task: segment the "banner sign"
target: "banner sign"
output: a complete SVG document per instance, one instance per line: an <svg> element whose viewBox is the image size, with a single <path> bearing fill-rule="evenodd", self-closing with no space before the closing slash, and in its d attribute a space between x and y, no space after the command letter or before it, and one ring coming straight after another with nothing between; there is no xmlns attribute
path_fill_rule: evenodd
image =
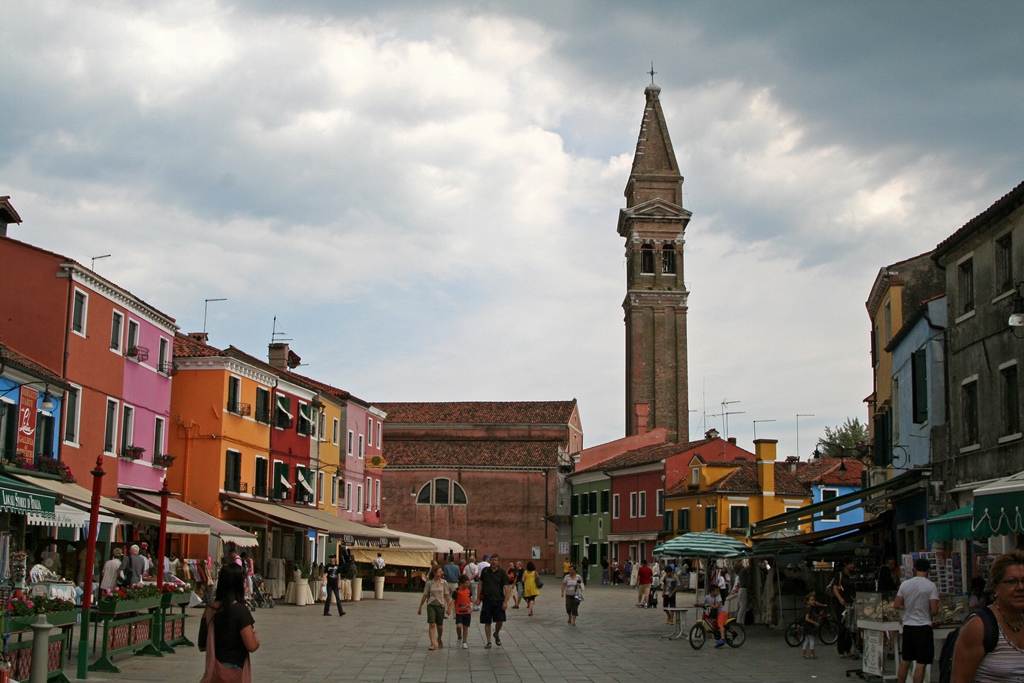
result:
<svg viewBox="0 0 1024 683"><path fill-rule="evenodd" d="M38 392L34 389L22 385L20 389L16 452L30 457L34 454Z"/></svg>

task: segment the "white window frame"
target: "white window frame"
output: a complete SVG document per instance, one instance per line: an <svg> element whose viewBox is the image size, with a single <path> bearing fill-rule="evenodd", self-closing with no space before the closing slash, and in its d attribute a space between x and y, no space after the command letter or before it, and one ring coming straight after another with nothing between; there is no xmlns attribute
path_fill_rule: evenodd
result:
<svg viewBox="0 0 1024 683"><path fill-rule="evenodd" d="M330 503L333 507L337 505L337 497L338 489L337 487L338 481L337 475L331 475L331 498Z"/></svg>
<svg viewBox="0 0 1024 683"><path fill-rule="evenodd" d="M75 287L72 298L72 308L70 325L69 325L71 332L85 338L88 333L88 319L89 293L85 290ZM75 303L79 294L82 294L82 302L81 330L74 330L74 313Z"/></svg>
<svg viewBox="0 0 1024 683"><path fill-rule="evenodd" d="M268 498L272 495L273 491L270 480L273 476L272 466L270 460L265 456L255 455L254 460L253 481L253 485L249 493L254 496L257 495L256 478L256 474L259 469L257 465L260 460L267 462L266 479L264 483L267 487L265 493Z"/></svg>
<svg viewBox="0 0 1024 683"><path fill-rule="evenodd" d="M630 492L629 515L631 519L637 517L638 509L638 495L636 491Z"/></svg>
<svg viewBox="0 0 1024 683"><path fill-rule="evenodd" d="M318 426L318 438L320 442L326 442L326 413L321 410L319 413Z"/></svg>
<svg viewBox="0 0 1024 683"><path fill-rule="evenodd" d="M665 510L665 506L664 489L656 489L656 505L657 515L662 516Z"/></svg>
<svg viewBox="0 0 1024 683"><path fill-rule="evenodd" d="M375 500L375 504L374 509L379 511L381 502L381 481L379 478L374 480Z"/></svg>
<svg viewBox="0 0 1024 683"><path fill-rule="evenodd" d="M136 348L141 345L141 326L139 322L129 317L127 321L125 345L126 351L131 348L135 347ZM134 335L134 346L132 343L132 338ZM135 357L137 361L139 359Z"/></svg>
<svg viewBox="0 0 1024 683"><path fill-rule="evenodd" d="M366 477L366 485L365 492L366 490L365 509L370 510L372 506L372 502L371 498L372 492L372 481L371 477Z"/></svg>
<svg viewBox="0 0 1024 683"><path fill-rule="evenodd" d="M382 449L382 421L378 420L376 423L376 431L377 429L376 438L376 444L378 449Z"/></svg>
<svg viewBox="0 0 1024 683"><path fill-rule="evenodd" d="M157 416L154 418L153 449L152 455L155 460L157 455L162 455L166 454L166 440L167 436L166 427L166 420L162 417Z"/></svg>
<svg viewBox="0 0 1024 683"><path fill-rule="evenodd" d="M353 484L350 482L346 482L345 486L346 488L346 495L345 499L346 503L346 509L351 512L352 510L352 490Z"/></svg>
<svg viewBox="0 0 1024 683"><path fill-rule="evenodd" d="M620 494L616 493L612 495L612 519L620 519Z"/></svg>
<svg viewBox="0 0 1024 683"><path fill-rule="evenodd" d="M700 470L699 466L695 466L691 468L691 484L694 486L699 486L700 480Z"/></svg>
<svg viewBox="0 0 1024 683"><path fill-rule="evenodd" d="M112 431L111 450L103 450L106 455L117 456L119 438L121 430L120 411L120 400L107 396L104 408L104 423L105 427L104 436L104 447L106 447L107 435L108 426ZM108 420L109 409L112 403L114 407L113 424L111 425Z"/></svg>
<svg viewBox="0 0 1024 683"><path fill-rule="evenodd" d="M69 383L72 391L76 394L75 411L73 416L67 409L68 403L67 394L62 404L62 410L64 414L65 425L61 437L64 444L75 447L80 445L79 441L81 437L80 431L82 392L81 386ZM75 441L70 441L66 440L67 432L67 421L73 419Z"/></svg>
<svg viewBox="0 0 1024 683"><path fill-rule="evenodd" d="M647 490L639 491L638 502L638 517L646 518L647 514Z"/></svg>
<svg viewBox="0 0 1024 683"><path fill-rule="evenodd" d="M319 504L323 503L325 498L324 496L325 476L323 471L319 470L317 473L317 499L316 503Z"/></svg>
<svg viewBox="0 0 1024 683"><path fill-rule="evenodd" d="M352 456L354 452L353 445L354 447L354 433L352 430L348 430L347 447L347 456Z"/></svg>
<svg viewBox="0 0 1024 683"><path fill-rule="evenodd" d="M825 517L826 513L822 511L822 516L817 521L834 523L840 521L840 515L837 507L830 513L832 517ZM836 494L828 499L830 500L835 497L839 497L839 489L835 487L831 487L821 486L821 502L826 502L825 493L830 492Z"/></svg>
<svg viewBox="0 0 1024 683"><path fill-rule="evenodd" d="M116 345L114 345L115 340L113 334L113 328L111 331L111 342L110 351L120 355L124 346L125 328L125 315L119 311L113 310L111 318L111 326L114 327L115 321L117 321L118 328L116 341Z"/></svg>
<svg viewBox="0 0 1024 683"><path fill-rule="evenodd" d="M337 446L339 442L340 426L340 422L338 418L332 418L332 445Z"/></svg>
<svg viewBox="0 0 1024 683"><path fill-rule="evenodd" d="M373 418L368 416L367 421L367 446L373 448Z"/></svg>
<svg viewBox="0 0 1024 683"><path fill-rule="evenodd" d="M130 445L135 447L134 437L135 407L124 402L121 407L121 426L120 431L122 438L122 449L126 447L124 441L127 436Z"/></svg>
<svg viewBox="0 0 1024 683"><path fill-rule="evenodd" d="M358 458L362 460L365 456L365 442L363 434L358 434Z"/></svg>
<svg viewBox="0 0 1024 683"><path fill-rule="evenodd" d="M157 368L158 372L167 375L169 372L171 363L170 352L170 343L168 339L162 336L159 338L158 349L158 364Z"/></svg>
<svg viewBox="0 0 1024 683"><path fill-rule="evenodd" d="M360 513L362 513L363 497L363 484L356 484L356 501L355 510Z"/></svg>

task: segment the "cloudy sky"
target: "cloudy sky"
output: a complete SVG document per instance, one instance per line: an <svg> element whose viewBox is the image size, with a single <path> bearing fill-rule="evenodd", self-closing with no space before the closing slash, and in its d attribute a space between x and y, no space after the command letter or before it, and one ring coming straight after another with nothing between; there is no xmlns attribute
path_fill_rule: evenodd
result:
<svg viewBox="0 0 1024 683"><path fill-rule="evenodd" d="M0 0L0 102L0 195L9 195L24 221L11 235L84 262L107 253L95 269L176 318L183 331L203 329L205 298L227 298L208 306L211 343L264 355L275 319L310 374L370 400L579 400L587 446L623 436L624 247L615 227L637 138L652 61L693 218L686 235L692 437L711 425L723 432L722 403L729 400L729 433L749 448L755 419L759 438L777 438L782 456L797 452L796 414L800 414L800 455L807 456L824 426L867 415L862 399L871 392L866 296L880 267L927 251L1024 179L1024 2L539 2L117 1Z"/></svg>

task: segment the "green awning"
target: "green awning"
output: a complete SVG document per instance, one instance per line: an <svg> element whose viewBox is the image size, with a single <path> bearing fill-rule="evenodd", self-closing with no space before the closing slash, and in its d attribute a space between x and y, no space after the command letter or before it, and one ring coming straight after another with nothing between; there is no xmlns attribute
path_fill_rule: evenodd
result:
<svg viewBox="0 0 1024 683"><path fill-rule="evenodd" d="M974 508L972 522L972 530L975 537L990 537L1024 532L1024 475L1024 471L976 489L974 493Z"/></svg>
<svg viewBox="0 0 1024 683"><path fill-rule="evenodd" d="M942 542L954 540L961 540L980 536L973 534L973 504L944 514L927 521L928 536L929 542Z"/></svg>
<svg viewBox="0 0 1024 683"><path fill-rule="evenodd" d="M43 489L0 475L0 511L16 514L32 515L46 519L54 519L55 503L55 498Z"/></svg>

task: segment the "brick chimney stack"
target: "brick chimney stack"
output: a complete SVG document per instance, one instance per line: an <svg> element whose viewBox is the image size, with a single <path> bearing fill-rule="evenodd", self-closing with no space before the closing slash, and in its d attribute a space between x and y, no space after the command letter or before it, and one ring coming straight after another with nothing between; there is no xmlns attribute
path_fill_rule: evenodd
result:
<svg viewBox="0 0 1024 683"><path fill-rule="evenodd" d="M205 332L188 332L188 337L195 341L205 344L208 344L209 335Z"/></svg>
<svg viewBox="0 0 1024 683"><path fill-rule="evenodd" d="M764 496L775 496L775 471L774 467L777 456L777 446L778 440L772 439L758 439L754 441L757 466L758 483Z"/></svg>
<svg viewBox="0 0 1024 683"><path fill-rule="evenodd" d="M649 403L635 403L636 431L635 433L639 435L647 432L648 422L648 418L650 407Z"/></svg>

